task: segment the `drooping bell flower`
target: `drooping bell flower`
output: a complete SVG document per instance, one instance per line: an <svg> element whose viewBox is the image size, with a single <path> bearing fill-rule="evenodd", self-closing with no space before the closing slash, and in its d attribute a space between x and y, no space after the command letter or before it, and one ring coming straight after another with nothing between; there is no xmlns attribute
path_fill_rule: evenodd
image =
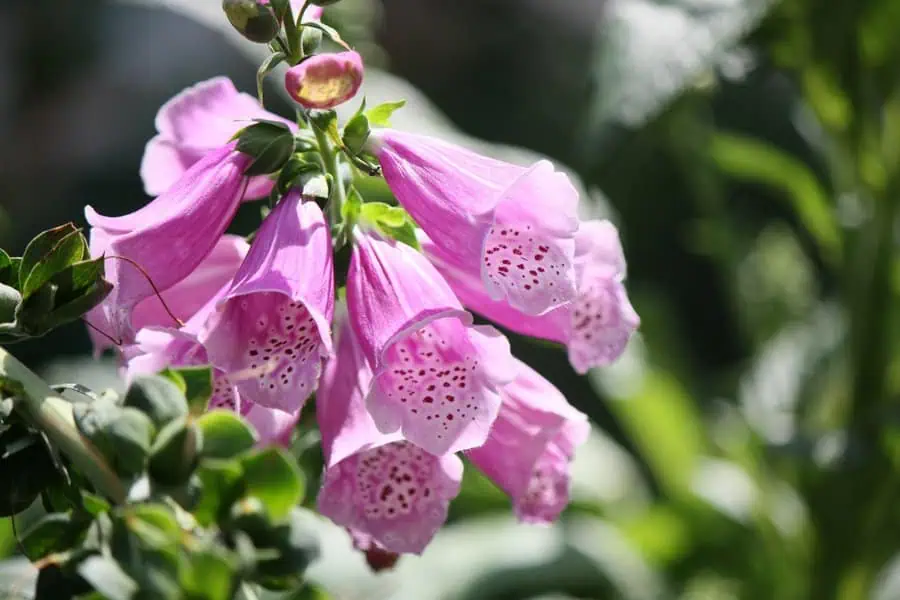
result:
<svg viewBox="0 0 900 600"><path fill-rule="evenodd" d="M295 124L264 109L254 97L238 91L230 79L220 76L196 84L187 88L166 102L159 110L155 121L158 134L149 141L144 152L140 170L146 193L152 196L160 195L181 178L186 170L208 153L228 143L237 132L257 119L281 122L295 130ZM273 184L270 179L261 176L252 178L245 195L247 199L259 198L268 194Z"/></svg>
<svg viewBox="0 0 900 600"><path fill-rule="evenodd" d="M421 552L445 520L449 502L458 492L462 469L459 459L453 455L437 458L402 440L398 432L387 434L379 432L366 408L365 397L373 379L373 373L351 327L344 321L337 338L335 355L326 365L316 397L316 410L326 468L318 501L319 512L349 530L358 548L375 558L401 552Z"/></svg>
<svg viewBox="0 0 900 600"><path fill-rule="evenodd" d="M231 377L242 397L256 404L294 413L315 389L323 361L331 352L330 326L334 308L334 289L330 232L320 208L313 202L303 203L299 191L294 191L282 200L265 219L246 257L228 290L219 298L215 309L204 325L198 337L207 349L211 363Z"/></svg>
<svg viewBox="0 0 900 600"><path fill-rule="evenodd" d="M463 470L462 462L455 454L435 456L405 440L380 446L351 455L325 471L317 502L319 512L339 525L368 536L387 551L398 553L421 553L446 520L449 502L458 494Z"/></svg>
<svg viewBox="0 0 900 600"><path fill-rule="evenodd" d="M457 146L428 137L386 129L373 131L370 137L372 147L381 164L386 181L402 206L431 239L440 258L462 272L479 279L493 300L504 300L516 309L529 314L540 314L571 301L575 293L573 264L574 248L573 236L578 228L577 208L578 194L565 175L555 171L551 163L543 160L525 168L484 157Z"/></svg>
<svg viewBox="0 0 900 600"><path fill-rule="evenodd" d="M492 327L471 326L471 315L464 310L444 280L425 257L410 247L357 228L354 232L354 243L347 281L347 300L351 323L365 358L374 370L375 377L367 396L367 406L379 430L386 433L400 431L404 438L433 454L440 455L478 446L485 441L500 405L498 388L513 378L514 368L507 340Z"/></svg>
<svg viewBox="0 0 900 600"><path fill-rule="evenodd" d="M527 315L489 297L478 280L443 259L442 251L424 235L419 238L422 248L466 307L511 330L526 335L558 342L566 345L570 362L578 373L583 374L593 367L609 365L623 353L630 338L641 322L629 300L624 284L626 265L616 228L605 219L583 222L576 236L576 263L577 293L573 302L539 316Z"/></svg>
<svg viewBox="0 0 900 600"><path fill-rule="evenodd" d="M331 109L352 98L357 92L362 83L364 70L361 56L356 51L344 51L336 53L325 53L312 55L287 71L285 75L285 87L289 95L299 104L310 109Z"/></svg>
<svg viewBox="0 0 900 600"><path fill-rule="evenodd" d="M132 312L137 305L157 292L165 291L188 276L211 252L225 232L239 206L247 182L243 172L251 158L235 150L236 143L230 143L209 153L187 170L178 182L161 195L137 211L120 217L106 217L98 214L89 205L85 209L86 218L91 227L91 253L93 257L106 255L106 277L115 286L97 310L88 315L90 323L112 337L127 343L133 340Z"/></svg>
<svg viewBox="0 0 900 600"><path fill-rule="evenodd" d="M554 386L531 368L518 360L519 369L517 378L501 390L503 402L498 418L487 441L483 446L467 451L469 459L511 497L517 517L522 521L533 523L548 523L555 520L569 502L569 465L576 447L587 439L590 429L586 416L571 406Z"/></svg>
<svg viewBox="0 0 900 600"><path fill-rule="evenodd" d="M336 329L335 353L333 357L326 363L316 395L316 415L320 432L325 467L330 468L353 454L402 439L400 432L386 433L379 431L367 409L365 399L374 378L372 370L366 359L351 327L345 317Z"/></svg>

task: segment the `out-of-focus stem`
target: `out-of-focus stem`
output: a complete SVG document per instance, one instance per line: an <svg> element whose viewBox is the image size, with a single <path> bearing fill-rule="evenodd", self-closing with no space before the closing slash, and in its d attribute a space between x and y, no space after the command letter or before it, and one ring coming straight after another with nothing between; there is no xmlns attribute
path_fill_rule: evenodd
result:
<svg viewBox="0 0 900 600"><path fill-rule="evenodd" d="M76 469L90 481L102 493L118 504L125 501L126 495L126 488L110 467L105 459L90 442L79 433L74 424L71 405L58 395L40 378L14 357L5 348L0 347L0 375L21 384L25 394L15 399L16 410L43 432L55 447L68 457Z"/></svg>

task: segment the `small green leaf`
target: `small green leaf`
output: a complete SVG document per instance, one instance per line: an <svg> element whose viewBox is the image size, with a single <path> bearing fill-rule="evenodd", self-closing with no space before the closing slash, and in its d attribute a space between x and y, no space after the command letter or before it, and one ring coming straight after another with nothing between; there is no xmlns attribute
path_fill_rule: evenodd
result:
<svg viewBox="0 0 900 600"><path fill-rule="evenodd" d="M310 564L318 557L320 552L318 541L310 529L311 525L310 519L304 516L304 510L295 507L291 510L288 522L277 529L278 540L275 546L278 550L280 555L277 559L260 561L258 568L260 573L265 576L264 585L285 589L301 582L303 574ZM283 580L275 586L271 578L278 578Z"/></svg>
<svg viewBox="0 0 900 600"><path fill-rule="evenodd" d="M394 112L400 109L407 103L404 99L396 102L388 102L380 104L372 108L365 112L365 116L368 118L368 122L373 126L386 127L390 127L390 119Z"/></svg>
<svg viewBox="0 0 900 600"><path fill-rule="evenodd" d="M384 234L398 241L419 250L419 245L416 235L415 226L408 214L400 207L390 205L378 202L370 202L362 205L360 215L362 219L374 225Z"/></svg>
<svg viewBox="0 0 900 600"><path fill-rule="evenodd" d="M271 121L258 121L239 132L237 150L250 156L254 159L244 172L247 176L261 175L273 173L282 168L294 152L295 142L293 135L285 124Z"/></svg>
<svg viewBox="0 0 900 600"><path fill-rule="evenodd" d="M223 461L211 459L202 461L196 472L202 484L202 493L198 504L193 511L193 515L200 525L207 526L218 521L226 514L226 510L239 498L242 492L241 480L243 473L240 464L236 461Z"/></svg>
<svg viewBox="0 0 900 600"><path fill-rule="evenodd" d="M174 514L171 509L162 504L147 503L129 506L123 514L128 527L139 535L152 547L164 547L180 540L182 533Z"/></svg>
<svg viewBox="0 0 900 600"><path fill-rule="evenodd" d="M99 496L81 489L82 502L82 506L89 514L95 517L100 514L109 511L110 505L105 499Z"/></svg>
<svg viewBox="0 0 900 600"><path fill-rule="evenodd" d="M22 301L22 295L13 287L0 282L0 323L10 323L15 320L15 316Z"/></svg>
<svg viewBox="0 0 900 600"><path fill-rule="evenodd" d="M30 527L21 539L21 546L26 556L33 562L37 561L52 553L62 552L71 548L86 530L91 522L86 520L74 520L71 513L51 513L44 516Z"/></svg>
<svg viewBox="0 0 900 600"><path fill-rule="evenodd" d="M138 591L138 584L126 574L114 559L99 554L87 558L79 565L77 571L81 576L108 600L131 600Z"/></svg>
<svg viewBox="0 0 900 600"><path fill-rule="evenodd" d="M276 182L276 188L279 193L284 195L292 188L299 185L301 187L305 185L305 181L312 177L321 173L321 168L319 164L302 159L299 155L294 155L283 167Z"/></svg>
<svg viewBox="0 0 900 600"><path fill-rule="evenodd" d="M158 376L139 376L134 379L125 394L124 405L135 408L147 414L157 427L162 427L172 421L188 414L188 405L183 391L169 378ZM179 374L184 382L184 377L182 373Z"/></svg>
<svg viewBox="0 0 900 600"><path fill-rule="evenodd" d="M19 287L25 300L53 277L74 263L84 260L88 255L87 242L82 234L72 223L44 232L32 240L26 248L19 271Z"/></svg>
<svg viewBox="0 0 900 600"><path fill-rule="evenodd" d="M345 125L342 140L344 145L352 154L356 154L360 152L368 139L370 134L370 127L368 117L364 114L359 114L355 116Z"/></svg>
<svg viewBox="0 0 900 600"><path fill-rule="evenodd" d="M223 410L215 410L202 415L197 419L196 424L203 436L203 449L202 453L204 457L227 459L252 448L258 438L249 426L244 423L241 418L231 411Z"/></svg>
<svg viewBox="0 0 900 600"><path fill-rule="evenodd" d="M199 452L202 446L202 439L201 435L195 426L183 417L167 424L159 433L153 443L148 468L148 472L153 480L164 485L178 485L186 482L195 468L199 457Z"/></svg>
<svg viewBox="0 0 900 600"><path fill-rule="evenodd" d="M304 494L304 486L301 473L294 460L281 448L271 447L248 455L240 460L244 471L244 482L248 495L259 497L265 504L273 521L286 517L292 508L301 502Z"/></svg>
<svg viewBox="0 0 900 600"><path fill-rule="evenodd" d="M169 370L177 374L184 387L182 391L188 403L190 415L198 415L204 413L208 407L209 401L213 393L213 375L211 367L207 365L188 367L181 367Z"/></svg>
<svg viewBox="0 0 900 600"><path fill-rule="evenodd" d="M266 76L278 65L285 60L286 56L283 52L275 52L267 57L262 63L258 69L256 77L259 104L264 105L264 81Z"/></svg>
<svg viewBox="0 0 900 600"><path fill-rule="evenodd" d="M18 285L18 270L12 259L4 250L0 249L0 282L9 285Z"/></svg>
<svg viewBox="0 0 900 600"><path fill-rule="evenodd" d="M181 584L184 591L191 600L230 600L235 583L235 572L237 567L235 559L219 548L212 547L199 550L195 550L189 553L187 567L182 573Z"/></svg>
<svg viewBox="0 0 900 600"><path fill-rule="evenodd" d="M113 466L118 473L125 475L133 475L142 472L150 450L151 442L156 429L151 419L144 413L134 407L125 407L120 412L117 417L104 428L103 432L111 449Z"/></svg>

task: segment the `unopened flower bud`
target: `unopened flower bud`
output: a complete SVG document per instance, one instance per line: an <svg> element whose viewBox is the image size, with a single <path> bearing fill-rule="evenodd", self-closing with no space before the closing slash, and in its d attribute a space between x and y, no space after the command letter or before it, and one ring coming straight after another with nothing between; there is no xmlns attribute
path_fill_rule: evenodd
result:
<svg viewBox="0 0 900 600"><path fill-rule="evenodd" d="M301 105L311 109L325 109L332 108L352 98L360 87L363 77L363 65L360 55L352 50L343 52L314 55L287 71L285 78L285 86L290 96Z"/></svg>
<svg viewBox="0 0 900 600"><path fill-rule="evenodd" d="M280 25L273 9L268 0L223 0L222 6L225 13L232 26L246 38L251 41L259 43L267 43L274 39L278 33Z"/></svg>

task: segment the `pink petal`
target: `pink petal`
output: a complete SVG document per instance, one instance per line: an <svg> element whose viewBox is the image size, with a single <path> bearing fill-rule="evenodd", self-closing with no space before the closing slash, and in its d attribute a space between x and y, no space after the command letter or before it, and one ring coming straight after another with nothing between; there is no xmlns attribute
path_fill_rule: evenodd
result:
<svg viewBox="0 0 900 600"><path fill-rule="evenodd" d="M134 213L120 217L103 217L88 206L85 210L88 223L98 231L92 231L92 253L100 251L107 255L106 270L107 279L116 287L101 305L97 326L108 328L107 333L128 343L133 337L131 314L135 306L156 293L148 278L159 291L167 290L186 277L210 254L232 219L239 205L246 181L243 172L249 161L249 157L235 151L233 142L209 154L196 164L167 192Z"/></svg>
<svg viewBox="0 0 900 600"><path fill-rule="evenodd" d="M462 473L462 462L454 455L436 457L407 442L395 442L348 457L325 471L322 487L317 498L318 511L339 525L368 536L388 551L400 553L421 553L445 521L450 500L458 494Z"/></svg>
<svg viewBox="0 0 900 600"><path fill-rule="evenodd" d="M216 77L185 89L162 106L156 116L156 127L159 134L148 143L141 166L141 175L147 194L153 196L161 194L177 181L188 168L212 150L228 143L237 131L250 124L255 119L271 120L281 122L296 130L295 124L263 109L255 98L247 94L239 92L227 77ZM253 178L247 193L247 198L258 198L268 193L272 184L266 177Z"/></svg>
<svg viewBox="0 0 900 600"><path fill-rule="evenodd" d="M513 377L512 372L502 367L510 362L508 342L490 328L471 328L471 316L463 311L445 282L422 255L406 245L374 238L363 232L357 232L347 283L347 300L352 325L368 363L374 367L375 379L366 400L369 411L378 429L384 433L402 432L403 437L437 456L482 444L499 408L498 387Z"/></svg>
<svg viewBox="0 0 900 600"><path fill-rule="evenodd" d="M590 429L586 416L572 407L555 387L524 363L518 362L519 376L501 390L503 406L486 444L466 452L471 461L511 497L519 520L545 524L555 520L568 503L569 478L568 465L574 454L575 448L586 440Z"/></svg>
<svg viewBox="0 0 900 600"><path fill-rule="evenodd" d="M336 354L326 364L316 396L316 414L322 439L322 445L326 467L331 467L353 454L401 439L399 433L387 435L380 432L367 411L365 399L373 378L372 371L366 360L350 326L345 322L341 328L336 344Z"/></svg>
<svg viewBox="0 0 900 600"><path fill-rule="evenodd" d="M303 203L298 192L280 202L264 222L232 284L201 332L200 339L208 349L211 362L230 376L245 399L263 406L295 413L315 388L323 361L331 352L330 323L333 315L334 295L330 232L319 207L314 202Z"/></svg>

